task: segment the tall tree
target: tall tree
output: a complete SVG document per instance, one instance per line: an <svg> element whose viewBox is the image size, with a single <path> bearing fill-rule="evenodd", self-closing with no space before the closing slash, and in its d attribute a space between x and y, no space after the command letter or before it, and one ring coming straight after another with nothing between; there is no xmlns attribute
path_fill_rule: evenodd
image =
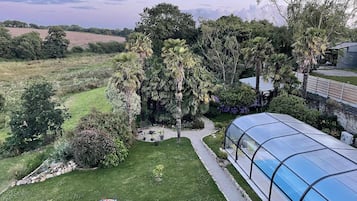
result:
<svg viewBox="0 0 357 201"><path fill-rule="evenodd" d="M64 37L66 37L66 32L61 27L57 26L54 26L49 28L48 32L48 36L46 36L43 46L44 46L44 54L46 58L61 58L65 57L65 53L67 50L70 41Z"/></svg>
<svg viewBox="0 0 357 201"><path fill-rule="evenodd" d="M163 61L166 66L171 72L175 80L176 88L176 95L175 93L176 101L176 113L174 114L176 121L177 134L178 142L180 142L181 130L182 106L183 88L183 84L185 77L185 68L190 68L194 66L196 61L193 55L187 45L185 40L177 39L169 39L164 41L164 46L162 50L162 56L164 60Z"/></svg>
<svg viewBox="0 0 357 201"><path fill-rule="evenodd" d="M165 3L161 3L152 8L144 8L144 12L140 14L141 19L136 26L135 31L144 33L150 37L153 43L153 49L155 54L160 55L161 49L163 45L163 41L170 38L178 39L184 39L190 44L194 43L196 39L197 31L195 27L195 22L190 14L185 13L181 12L177 6L170 4Z"/></svg>
<svg viewBox="0 0 357 201"><path fill-rule="evenodd" d="M224 16L215 21L211 20L201 22L201 28L200 26L201 33L198 44L209 68L217 76L218 80L222 80L224 85L233 85L237 77L238 79L244 68L238 64L241 62L241 42L248 38L248 31L240 18L232 15L229 16Z"/></svg>
<svg viewBox="0 0 357 201"><path fill-rule="evenodd" d="M0 27L0 57L5 58L9 58L13 57L13 55L11 49L11 35L10 35L8 30L2 27Z"/></svg>
<svg viewBox="0 0 357 201"><path fill-rule="evenodd" d="M52 96L55 94L51 84L47 82L39 81L29 85L25 90L21 97L22 104L20 110L15 111L11 116L10 126L13 135L7 139L6 143L8 148L18 154L24 151L33 149L39 146L44 140L47 141L49 136L47 131L51 131L55 135L59 133L62 129L61 126L64 121L64 111L58 107L58 104L51 100Z"/></svg>
<svg viewBox="0 0 357 201"><path fill-rule="evenodd" d="M128 37L128 39L126 45L126 49L129 51L137 53L139 56L141 63L144 64L144 60L149 57L153 54L152 46L152 42L150 38L142 33L136 32L132 32Z"/></svg>
<svg viewBox="0 0 357 201"><path fill-rule="evenodd" d="M244 48L244 58L255 66L256 82L256 86L255 88L258 100L259 102L260 100L260 90L259 88L261 71L263 66L266 66L266 62L269 57L273 52L273 47L271 43L267 38L261 37L255 37L255 38L248 41L248 47Z"/></svg>
<svg viewBox="0 0 357 201"><path fill-rule="evenodd" d="M124 103L124 109L128 117L128 125L130 125L130 128L133 128L133 123L134 117L140 113L140 97L136 93L140 87L144 76L144 72L138 57L136 53L130 52L125 53L121 53L114 57L114 63L116 72L114 76L110 79L109 84L107 90L107 95L110 101L116 106L121 107L122 103ZM115 102L120 102L116 105ZM123 109L122 107L117 109Z"/></svg>
<svg viewBox="0 0 357 201"><path fill-rule="evenodd" d="M303 81L302 94L305 99L307 95L307 88L308 76L310 72L312 65L317 64L317 56L322 55L326 49L327 45L327 39L324 30L313 28L308 28L302 35L298 37L296 42L293 44L294 50L293 50L296 56L299 65L299 69L303 74Z"/></svg>
<svg viewBox="0 0 357 201"><path fill-rule="evenodd" d="M38 32L31 32L15 37L12 41L12 48L16 58L33 60L40 59L42 56L42 44L41 46L42 41Z"/></svg>

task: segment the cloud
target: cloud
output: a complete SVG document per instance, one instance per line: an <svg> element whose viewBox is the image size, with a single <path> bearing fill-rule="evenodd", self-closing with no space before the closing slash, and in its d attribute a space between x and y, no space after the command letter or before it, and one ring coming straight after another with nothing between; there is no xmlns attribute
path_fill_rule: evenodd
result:
<svg viewBox="0 0 357 201"><path fill-rule="evenodd" d="M238 16L244 20L261 20L265 19L273 23L274 24L279 26L284 24L284 20L283 19L279 14L276 8L272 6L266 6L268 5L260 6L251 5L249 8L245 9L237 10L233 11L229 11L225 9L219 9L201 8L186 10L183 12L190 13L194 18L194 19L198 21L204 19L211 19L213 20L217 19L222 16L226 16L232 14Z"/></svg>
<svg viewBox="0 0 357 201"><path fill-rule="evenodd" d="M1 0L4 2L14 2L19 3L36 4L46 4L44 5L53 4L60 4L73 3L77 3L84 2L84 0Z"/></svg>
<svg viewBox="0 0 357 201"><path fill-rule="evenodd" d="M120 5L124 2L128 0L108 0L104 2L104 4L109 5Z"/></svg>
<svg viewBox="0 0 357 201"><path fill-rule="evenodd" d="M70 7L75 9L90 10L94 10L97 8L90 6L72 6L74 7Z"/></svg>

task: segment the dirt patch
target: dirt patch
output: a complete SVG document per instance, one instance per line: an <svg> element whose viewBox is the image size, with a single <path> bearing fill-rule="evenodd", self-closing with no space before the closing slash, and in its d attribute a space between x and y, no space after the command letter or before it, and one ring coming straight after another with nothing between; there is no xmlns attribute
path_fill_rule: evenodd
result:
<svg viewBox="0 0 357 201"><path fill-rule="evenodd" d="M125 42L125 38L124 37L116 36L104 35L89 33L80 32L66 31L66 35L67 34L66 38L70 40L69 48L71 48L75 46L87 47L88 43L103 42L117 41L118 42ZM37 32L39 33L41 38L44 39L48 34L48 30L46 29L42 29L22 28L6 28L13 37L21 35L25 33L32 32L32 31Z"/></svg>

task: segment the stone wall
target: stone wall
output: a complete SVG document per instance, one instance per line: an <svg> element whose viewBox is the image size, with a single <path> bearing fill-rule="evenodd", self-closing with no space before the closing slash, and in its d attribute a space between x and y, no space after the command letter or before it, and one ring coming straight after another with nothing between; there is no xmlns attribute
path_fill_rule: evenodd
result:
<svg viewBox="0 0 357 201"><path fill-rule="evenodd" d="M308 97L309 106L310 106L322 112L332 113L338 117L338 121L343 128L348 132L353 134L357 134L357 108L341 103L338 102L331 99L325 98L317 95L311 94L309 94Z"/></svg>

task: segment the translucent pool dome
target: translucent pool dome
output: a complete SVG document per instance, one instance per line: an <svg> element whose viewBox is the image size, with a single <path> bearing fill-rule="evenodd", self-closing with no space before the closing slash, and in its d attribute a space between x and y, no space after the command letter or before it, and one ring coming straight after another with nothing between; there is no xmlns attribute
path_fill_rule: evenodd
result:
<svg viewBox="0 0 357 201"><path fill-rule="evenodd" d="M288 115L271 113L260 113L240 117L234 120L226 130L224 146L228 154L228 158L240 173L246 178L248 182L263 200L268 200L277 201L281 200L330 201L353 201L357 200L357 149L354 148L316 129L311 126Z"/></svg>

